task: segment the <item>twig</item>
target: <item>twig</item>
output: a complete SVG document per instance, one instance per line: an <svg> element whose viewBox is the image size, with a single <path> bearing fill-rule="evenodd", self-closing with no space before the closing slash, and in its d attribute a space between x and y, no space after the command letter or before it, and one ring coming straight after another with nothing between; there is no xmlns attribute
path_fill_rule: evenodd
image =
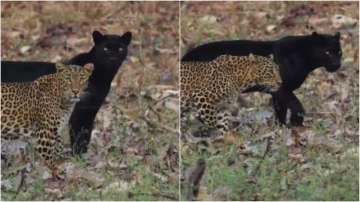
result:
<svg viewBox="0 0 360 202"><path fill-rule="evenodd" d="M177 95L175 93L174 94L170 94L161 98L162 99L156 100L152 103L148 105L150 105L153 106L166 99L170 97L175 97L176 99Z"/></svg>
<svg viewBox="0 0 360 202"><path fill-rule="evenodd" d="M161 116L160 113L155 110L154 110L152 106L148 106L148 110L153 112L157 117L157 118L159 121L160 123L162 119L161 120ZM147 110L145 110L144 117L148 117L147 116L146 113L147 115Z"/></svg>
<svg viewBox="0 0 360 202"><path fill-rule="evenodd" d="M152 127L155 128L161 128L172 133L177 134L178 134L178 131L165 125L162 125L156 122L154 122L150 120L143 116L138 117L143 120Z"/></svg>
<svg viewBox="0 0 360 202"><path fill-rule="evenodd" d="M189 174L187 181L188 181L187 183L188 189L186 195L186 200L196 200L197 195L198 195L200 183L202 178L205 171L206 165L206 161L203 159L199 159L196 164L196 166L193 171Z"/></svg>
<svg viewBox="0 0 360 202"><path fill-rule="evenodd" d="M172 94L165 96L160 99L156 100L155 99L152 103L148 104L148 110L152 111L155 115L157 115L158 118L161 122L161 117L160 113L159 113L155 110L153 108L154 106L163 101L167 99L167 98L176 97L176 94ZM145 112L147 111L146 109ZM146 116L145 114L144 116Z"/></svg>
<svg viewBox="0 0 360 202"><path fill-rule="evenodd" d="M26 171L26 167L22 169L20 173L21 176L20 183L17 189L13 198L13 200L15 200L24 184L25 184L25 182L26 174L25 176Z"/></svg>

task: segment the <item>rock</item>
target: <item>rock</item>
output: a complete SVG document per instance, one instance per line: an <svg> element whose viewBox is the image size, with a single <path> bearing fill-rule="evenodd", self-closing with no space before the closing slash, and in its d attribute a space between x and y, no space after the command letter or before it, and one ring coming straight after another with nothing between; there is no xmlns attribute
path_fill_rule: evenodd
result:
<svg viewBox="0 0 360 202"><path fill-rule="evenodd" d="M53 176L46 170L44 170L42 175L42 179L46 180L47 179L51 178Z"/></svg>
<svg viewBox="0 0 360 202"><path fill-rule="evenodd" d="M357 24L357 20L353 18L342 15L337 14L333 16L331 20L332 22L333 27L338 29L341 28L347 28L355 26Z"/></svg>
<svg viewBox="0 0 360 202"><path fill-rule="evenodd" d="M280 22L286 17L283 15L278 15L280 16L276 16L276 20Z"/></svg>
<svg viewBox="0 0 360 202"><path fill-rule="evenodd" d="M27 53L31 48L31 46L23 46L20 48L20 52L23 54Z"/></svg>
<svg viewBox="0 0 360 202"><path fill-rule="evenodd" d="M346 57L343 61L343 63L353 63L354 61L355 60L351 57Z"/></svg>
<svg viewBox="0 0 360 202"><path fill-rule="evenodd" d="M277 27L276 25L269 25L266 27L266 31L269 33L273 32L273 30L274 32Z"/></svg>
<svg viewBox="0 0 360 202"><path fill-rule="evenodd" d="M216 23L217 21L217 17L212 15L206 15L202 17L198 20L202 23L209 24L211 24Z"/></svg>
<svg viewBox="0 0 360 202"><path fill-rule="evenodd" d="M129 59L129 61L133 63L137 63L141 61L140 60L139 58L134 56L130 56Z"/></svg>

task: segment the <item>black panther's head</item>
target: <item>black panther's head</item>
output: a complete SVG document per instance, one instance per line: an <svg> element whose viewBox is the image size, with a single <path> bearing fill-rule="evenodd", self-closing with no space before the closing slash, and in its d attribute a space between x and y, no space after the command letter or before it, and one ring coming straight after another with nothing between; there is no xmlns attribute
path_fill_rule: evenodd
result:
<svg viewBox="0 0 360 202"><path fill-rule="evenodd" d="M313 32L311 36L311 44L310 44L312 47L309 53L309 56L314 63L320 66L324 66L328 72L333 72L340 68L341 64L342 50L341 51L340 38L340 34L338 31L335 35L319 34L315 33L317 32Z"/></svg>
<svg viewBox="0 0 360 202"><path fill-rule="evenodd" d="M130 44L132 36L131 32L127 32L121 36L117 35L104 35L98 31L94 31L92 35L95 45L92 51L93 53L94 61L97 63L105 65L109 65L113 66L114 65L117 67L122 63L125 58L127 54L127 49L129 44Z"/></svg>

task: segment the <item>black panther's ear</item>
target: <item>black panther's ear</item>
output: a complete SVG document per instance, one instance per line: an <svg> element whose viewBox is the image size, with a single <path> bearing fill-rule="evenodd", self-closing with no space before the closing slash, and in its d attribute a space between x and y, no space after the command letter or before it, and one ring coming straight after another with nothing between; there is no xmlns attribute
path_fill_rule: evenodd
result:
<svg viewBox="0 0 360 202"><path fill-rule="evenodd" d="M314 31L312 34L314 36L318 35L317 32Z"/></svg>
<svg viewBox="0 0 360 202"><path fill-rule="evenodd" d="M334 36L337 40L340 39L340 32L336 32L336 34Z"/></svg>
<svg viewBox="0 0 360 202"><path fill-rule="evenodd" d="M131 32L127 32L121 36L121 38L122 42L126 45L129 45L131 41L132 37L132 33Z"/></svg>
<svg viewBox="0 0 360 202"><path fill-rule="evenodd" d="M93 37L94 43L96 44L102 41L103 37L103 35L98 31L94 31L92 35Z"/></svg>

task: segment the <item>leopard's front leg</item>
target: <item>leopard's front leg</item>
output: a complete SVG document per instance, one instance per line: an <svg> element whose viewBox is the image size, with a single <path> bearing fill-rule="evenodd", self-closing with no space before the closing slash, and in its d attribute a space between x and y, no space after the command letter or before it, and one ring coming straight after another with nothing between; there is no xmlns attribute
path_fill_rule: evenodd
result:
<svg viewBox="0 0 360 202"><path fill-rule="evenodd" d="M221 139L224 137L225 133L229 131L229 115L227 112L223 112L219 110L215 107L209 104L203 104L202 106L198 108L197 115L198 119L206 126L205 130L200 131L200 135L203 136L207 136L211 139Z"/></svg>
<svg viewBox="0 0 360 202"><path fill-rule="evenodd" d="M36 141L37 145L36 146L36 150L39 154L42 159L45 163L46 166L50 169L51 169L53 177L58 178L59 178L58 170L55 162L56 158L56 140L57 130L56 128L52 128L40 127L35 133Z"/></svg>

